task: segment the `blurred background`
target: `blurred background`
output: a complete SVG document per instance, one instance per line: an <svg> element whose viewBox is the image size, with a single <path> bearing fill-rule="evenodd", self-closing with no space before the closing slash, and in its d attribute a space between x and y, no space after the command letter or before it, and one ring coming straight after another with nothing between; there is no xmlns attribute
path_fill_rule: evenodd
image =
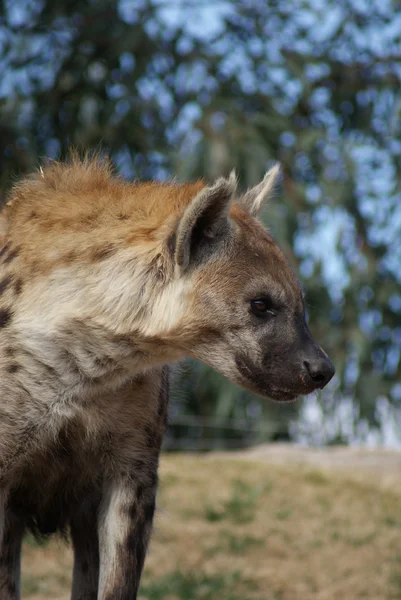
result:
<svg viewBox="0 0 401 600"><path fill-rule="evenodd" d="M47 158L64 158L70 145L110 152L118 170L128 178L189 180L200 177L210 180L236 167L243 189L258 182L272 162L281 161L283 172L281 187L262 217L299 273L305 290L311 330L336 364L337 375L324 392L290 406L271 404L233 385L199 363L186 362L176 377L166 449L242 448L264 441L291 440L308 444L363 444L395 447L401 444L401 365L401 184L401 3L393 0L132 0L3 0L0 24L0 195L2 203L12 182Z"/></svg>
<svg viewBox="0 0 401 600"><path fill-rule="evenodd" d="M0 22L0 203L5 201L9 187L20 176L38 167L41 160L65 158L70 145L109 152L119 172L128 178L189 180L204 176L208 181L236 167L243 190L259 181L274 161L282 162L281 188L265 209L263 219L298 272L305 290L311 331L336 363L337 375L323 392L288 406L269 403L237 387L199 363L185 362L175 378L166 450L237 450L233 452L196 454L167 452L162 456L156 525L140 593L141 600L393 600L401 598L401 454L383 449L401 446L401 186L401 2L392 0L2 0ZM55 541L41 545L28 536L23 550L23 597L30 600L68 600L72 568L71 548ZM298 444L267 444L281 440Z"/></svg>

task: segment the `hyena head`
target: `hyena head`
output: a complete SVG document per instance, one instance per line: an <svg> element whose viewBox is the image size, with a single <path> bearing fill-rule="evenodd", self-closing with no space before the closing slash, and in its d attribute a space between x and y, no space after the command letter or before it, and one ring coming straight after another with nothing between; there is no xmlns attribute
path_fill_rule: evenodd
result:
<svg viewBox="0 0 401 600"><path fill-rule="evenodd" d="M289 400L325 386L334 374L333 365L323 351L313 340L306 323L302 291L286 259L273 239L256 218L264 201L270 194L278 174L277 166L269 171L262 182L242 196L238 194L235 175L218 180L210 187L201 182L186 185L124 182L112 176L108 164L74 159L69 164L53 163L15 187L7 206L0 215L0 240L4 240L0 266L4 275L3 286L13 277L24 283L12 295L14 287L9 285L2 303L13 307L12 326L30 339L37 352L70 356L74 354L80 369L93 378L108 373L92 356L111 354L124 371L124 376L187 355L200 359L233 381L259 394L278 400ZM67 344L68 354L60 351Z"/></svg>
<svg viewBox="0 0 401 600"><path fill-rule="evenodd" d="M228 179L219 179L213 186L204 188L191 201L180 219L170 243L174 248L175 263L180 277L190 283L185 313L180 320L181 333L187 331L187 353L203 361L236 383L258 394L280 401L290 401L302 394L307 394L326 385L334 375L334 367L325 353L312 337L305 319L305 308L302 290L285 257L271 236L256 219L263 202L270 195L280 169L276 165L266 175L262 182L242 196L237 196L234 172Z"/></svg>

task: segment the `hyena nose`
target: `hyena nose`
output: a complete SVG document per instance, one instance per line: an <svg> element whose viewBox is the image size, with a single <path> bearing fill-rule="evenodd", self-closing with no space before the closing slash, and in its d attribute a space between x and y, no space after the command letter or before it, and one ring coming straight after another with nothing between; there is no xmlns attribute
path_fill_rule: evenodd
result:
<svg viewBox="0 0 401 600"><path fill-rule="evenodd" d="M313 359L305 360L304 364L308 373L310 377L313 381L315 385L321 389L325 387L335 374L335 369L331 361L327 358L323 356L320 356Z"/></svg>

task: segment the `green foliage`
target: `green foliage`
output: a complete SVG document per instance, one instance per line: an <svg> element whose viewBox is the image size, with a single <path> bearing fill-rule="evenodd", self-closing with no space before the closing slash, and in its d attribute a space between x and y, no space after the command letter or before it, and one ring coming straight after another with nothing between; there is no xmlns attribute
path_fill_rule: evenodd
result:
<svg viewBox="0 0 401 600"><path fill-rule="evenodd" d="M221 552L236 555L243 555L249 548L256 547L263 547L265 540L262 538L251 535L243 535L234 533L229 530L223 530L219 536L219 542L212 550L209 554L213 555Z"/></svg>
<svg viewBox="0 0 401 600"><path fill-rule="evenodd" d="M327 485L329 481L328 477L323 472L315 470L306 473L304 479L305 481L310 483L314 485Z"/></svg>
<svg viewBox="0 0 401 600"><path fill-rule="evenodd" d="M276 512L276 519L281 521L286 520L290 518L292 514L292 509L288 508L283 508Z"/></svg>
<svg viewBox="0 0 401 600"><path fill-rule="evenodd" d="M214 600L218 598L222 600L250 600L250 596L245 595L237 592L239 585L244 583L237 572L227 576L210 576L203 574L185 574L178 571L162 578L143 584L140 590L139 598L145 600L163 600L170 595L178 600ZM251 598L256 598L252 594Z"/></svg>
<svg viewBox="0 0 401 600"><path fill-rule="evenodd" d="M240 479L233 482L231 495L224 503L222 508L217 508L208 504L205 511L206 519L212 522L224 520L226 519L238 524L248 523L253 520L257 509L257 502L262 494L271 489L271 484L267 483L262 487L252 487Z"/></svg>

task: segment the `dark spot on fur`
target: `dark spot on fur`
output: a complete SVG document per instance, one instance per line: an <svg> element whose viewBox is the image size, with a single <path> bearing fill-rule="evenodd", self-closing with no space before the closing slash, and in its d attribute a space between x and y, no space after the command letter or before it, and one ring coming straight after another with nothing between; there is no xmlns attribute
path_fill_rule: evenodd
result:
<svg viewBox="0 0 401 600"><path fill-rule="evenodd" d="M0 281L0 294L1 294L5 291L12 281L13 280L13 276L11 275L9 275L5 277Z"/></svg>
<svg viewBox="0 0 401 600"><path fill-rule="evenodd" d="M10 251L10 252L4 259L4 264L9 263L17 257L19 253L19 248L15 248L14 250Z"/></svg>
<svg viewBox="0 0 401 600"><path fill-rule="evenodd" d="M144 474L145 474L148 469L148 466L147 461L143 460L145 459L135 458L137 459L133 459L131 463L134 474L139 477Z"/></svg>
<svg viewBox="0 0 401 600"><path fill-rule="evenodd" d="M1 257L6 253L8 252L9 246L7 243L0 251L0 257Z"/></svg>
<svg viewBox="0 0 401 600"><path fill-rule="evenodd" d="M150 523L153 521L154 514L155 510L155 504L154 500L151 502L147 503L144 507L144 514L145 522Z"/></svg>
<svg viewBox="0 0 401 600"><path fill-rule="evenodd" d="M170 381L169 375L170 375L168 366L164 366L162 370L162 374L159 395L158 414L159 420L162 420L164 431L167 427L168 423L168 415L169 393Z"/></svg>
<svg viewBox="0 0 401 600"><path fill-rule="evenodd" d="M158 483L158 475L157 470L153 470L148 473L148 477L149 483L152 488L156 488Z"/></svg>
<svg viewBox="0 0 401 600"><path fill-rule="evenodd" d="M145 433L147 446L152 448L156 446L157 441L157 437L154 430L150 425L146 425L144 429Z"/></svg>
<svg viewBox="0 0 401 600"><path fill-rule="evenodd" d="M16 593L16 585L14 581L9 581L8 584L8 592L11 598L15 597Z"/></svg>
<svg viewBox="0 0 401 600"><path fill-rule="evenodd" d="M40 271L40 265L38 261L36 260L32 260L30 266L32 271L35 272Z"/></svg>
<svg viewBox="0 0 401 600"><path fill-rule="evenodd" d="M35 219L37 218L37 214L36 211L32 211L30 214L29 219Z"/></svg>
<svg viewBox="0 0 401 600"><path fill-rule="evenodd" d="M128 551L129 551L131 555L135 555L136 547L136 543L137 533L134 529L134 531L130 532L126 540L127 544Z"/></svg>
<svg viewBox="0 0 401 600"><path fill-rule="evenodd" d="M146 382L146 375L142 373L137 373L133 379L134 380L136 385L141 385Z"/></svg>
<svg viewBox="0 0 401 600"><path fill-rule="evenodd" d="M20 370L20 365L16 364L18 363L12 363L14 364L10 364L7 368L7 372L10 373L15 373Z"/></svg>
<svg viewBox="0 0 401 600"><path fill-rule="evenodd" d="M130 505L128 509L128 513L129 519L133 522L136 520L138 511L137 512L137 507L135 503L134 503Z"/></svg>
<svg viewBox="0 0 401 600"><path fill-rule="evenodd" d="M5 350L5 354L10 357L14 356L15 351L14 348L10 347L7 347Z"/></svg>
<svg viewBox="0 0 401 600"><path fill-rule="evenodd" d="M129 219L129 215L121 213L118 215L118 219L121 220L127 220Z"/></svg>
<svg viewBox="0 0 401 600"><path fill-rule="evenodd" d="M141 484L147 489L156 487L158 480L157 472L158 464L158 456L159 452L150 454L148 454L147 460L143 459L133 459L131 462L133 476L138 480L140 480Z"/></svg>
<svg viewBox="0 0 401 600"><path fill-rule="evenodd" d="M176 232L174 232L174 233L170 235L167 241L167 247L171 256L174 256L176 245Z"/></svg>
<svg viewBox="0 0 401 600"><path fill-rule="evenodd" d="M59 376L58 373L55 368L54 368L50 365L47 364L40 361L39 362L40 366L42 366L46 371L46 372L50 377L54 379L58 379Z"/></svg>
<svg viewBox="0 0 401 600"><path fill-rule="evenodd" d="M105 370L109 370L113 369L117 367L117 365L114 359L110 357L106 356L102 356L104 357L96 357L94 358L94 362L97 367Z"/></svg>
<svg viewBox="0 0 401 600"><path fill-rule="evenodd" d="M73 441L70 429L68 427L64 427L59 432L57 441L53 449L54 455L57 459L61 461L68 458L73 455Z"/></svg>
<svg viewBox="0 0 401 600"><path fill-rule="evenodd" d="M20 295L22 291L23 285L23 283L21 279L17 279L14 285L14 290L16 295Z"/></svg>
<svg viewBox="0 0 401 600"><path fill-rule="evenodd" d="M77 259L77 252L74 250L72 250L70 251L64 255L63 259L65 263L70 263Z"/></svg>
<svg viewBox="0 0 401 600"><path fill-rule="evenodd" d="M160 398L159 404L158 407L158 416L159 418L163 416L165 411L164 398Z"/></svg>
<svg viewBox="0 0 401 600"><path fill-rule="evenodd" d="M136 494L137 501L140 506L141 503L143 498L144 492L144 488L143 486L139 484L137 487ZM134 506L131 508L135 508L135 512L136 511L136 507Z"/></svg>
<svg viewBox="0 0 401 600"><path fill-rule="evenodd" d="M8 556L11 547L12 539L12 533L10 528L6 526L6 530L3 537L3 544L6 550L6 555Z"/></svg>
<svg viewBox="0 0 401 600"><path fill-rule="evenodd" d="M94 250L91 255L92 260L103 260L111 256L117 251L116 247L111 244L109 244L102 247L100 247Z"/></svg>
<svg viewBox="0 0 401 600"><path fill-rule="evenodd" d="M82 222L84 225L88 225L91 224L97 220L98 216L96 213L89 213L91 214L84 215L82 218Z"/></svg>
<svg viewBox="0 0 401 600"><path fill-rule="evenodd" d="M134 530L130 532L126 540L126 547L129 554L134 559L135 565L135 583L138 585L145 560L146 551L148 539L147 525L143 522L138 522Z"/></svg>
<svg viewBox="0 0 401 600"><path fill-rule="evenodd" d="M134 543L135 545L136 569L136 575L138 582L144 563L145 559L146 547L146 524L141 522L137 524Z"/></svg>
<svg viewBox="0 0 401 600"><path fill-rule="evenodd" d="M147 481L145 485L141 483L138 484L136 490L136 504L133 505L132 509L134 510L136 515L137 506L141 506L145 503L150 501L148 500L154 501L154 499L157 487L158 479L157 471L152 472L154 473L149 473L148 478L151 482ZM132 518L136 517L133 513Z"/></svg>
<svg viewBox="0 0 401 600"><path fill-rule="evenodd" d="M87 560L82 560L81 565L81 570L84 575L86 575L88 573L89 569L89 564Z"/></svg>
<svg viewBox="0 0 401 600"><path fill-rule="evenodd" d="M116 583L113 587L112 591L104 596L104 600L117 600L115 599L129 600L132 598L134 599L135 597L131 587L130 586L129 590L125 584Z"/></svg>
<svg viewBox="0 0 401 600"><path fill-rule="evenodd" d="M8 309L0 309L0 328L5 327L8 325L11 319L12 315L11 311Z"/></svg>

